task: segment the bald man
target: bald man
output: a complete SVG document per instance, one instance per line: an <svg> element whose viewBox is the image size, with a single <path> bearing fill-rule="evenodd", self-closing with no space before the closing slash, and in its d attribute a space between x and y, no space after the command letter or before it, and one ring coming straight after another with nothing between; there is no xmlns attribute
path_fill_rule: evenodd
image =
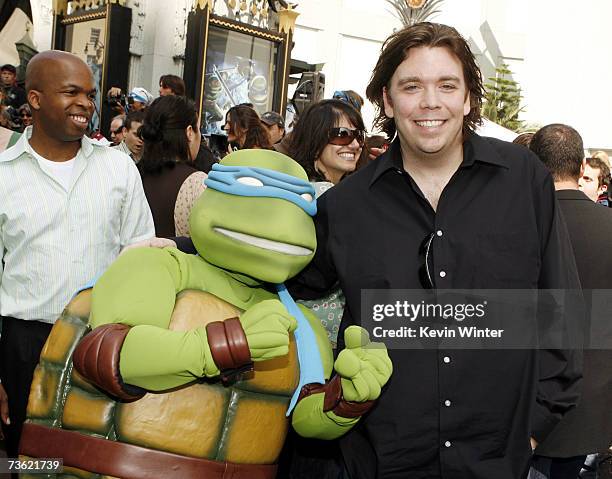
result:
<svg viewBox="0 0 612 479"><path fill-rule="evenodd" d="M155 236L152 216L145 198L139 174L133 162L127 155L92 141L84 135L94 111L95 83L89 67L75 55L59 51L45 51L30 59L26 74L27 99L32 111L33 126L28 127L15 145L0 154L0 314L2 318L2 334L0 338L0 414L9 457L16 457L32 376L42 348L54 322L76 291L101 274L125 246Z"/></svg>

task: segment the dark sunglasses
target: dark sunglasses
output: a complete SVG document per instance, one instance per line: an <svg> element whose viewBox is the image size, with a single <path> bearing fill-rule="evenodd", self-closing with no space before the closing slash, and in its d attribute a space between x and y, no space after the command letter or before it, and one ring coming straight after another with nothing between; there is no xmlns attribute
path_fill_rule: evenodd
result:
<svg viewBox="0 0 612 479"><path fill-rule="evenodd" d="M337 128L333 128L330 130L329 139L328 143L339 146L345 146L351 144L355 138L359 145L363 146L365 139L365 133L363 130L355 129L351 129L343 127L339 127Z"/></svg>
<svg viewBox="0 0 612 479"><path fill-rule="evenodd" d="M424 238L419 248L419 257L421 258L422 262L418 272L421 286L425 289L435 289L435 284L432 275L432 255L431 248L435 234L431 233Z"/></svg>
<svg viewBox="0 0 612 479"><path fill-rule="evenodd" d="M111 130L111 133L116 135L120 133L123 129L126 126L124 125L121 126L115 130Z"/></svg>

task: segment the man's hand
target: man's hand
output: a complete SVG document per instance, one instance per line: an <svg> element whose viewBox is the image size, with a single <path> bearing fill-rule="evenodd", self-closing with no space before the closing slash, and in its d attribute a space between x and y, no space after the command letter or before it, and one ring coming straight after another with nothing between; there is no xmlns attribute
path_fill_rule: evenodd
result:
<svg viewBox="0 0 612 479"><path fill-rule="evenodd" d="M10 425L9 411L8 404L8 397L6 392L2 384L0 382L0 418L5 425ZM4 439L3 434L0 428L0 439Z"/></svg>
<svg viewBox="0 0 612 479"><path fill-rule="evenodd" d="M117 97L121 96L122 92L121 88L117 87L111 87L108 91L106 96Z"/></svg>
<svg viewBox="0 0 612 479"><path fill-rule="evenodd" d="M131 244L125 247L121 252L121 254L128 250L138 248L145 247L162 248L171 247L176 248L177 246L175 241L165 238L155 237Z"/></svg>
<svg viewBox="0 0 612 479"><path fill-rule="evenodd" d="M370 341L369 336L366 330L357 326L350 326L344 331L345 348L338 356L333 367L341 378L343 396L346 401L361 402L377 399L380 395L382 386L386 384L392 373L393 367L384 344Z"/></svg>
<svg viewBox="0 0 612 479"><path fill-rule="evenodd" d="M266 300L255 305L244 312L239 318L245 333L253 361L263 361L287 355L289 344L289 334L297 328L297 321L288 312L279 300Z"/></svg>

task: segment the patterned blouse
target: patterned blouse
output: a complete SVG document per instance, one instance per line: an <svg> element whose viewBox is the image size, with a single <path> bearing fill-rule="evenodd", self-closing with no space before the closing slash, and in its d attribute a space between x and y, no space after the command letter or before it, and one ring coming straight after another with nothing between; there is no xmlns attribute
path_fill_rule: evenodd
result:
<svg viewBox="0 0 612 479"><path fill-rule="evenodd" d="M203 182L207 177L207 173L198 171L191 174L183 183L179 190L175 204L174 217L176 236L190 236L189 225L189 214L194 204L206 187Z"/></svg>

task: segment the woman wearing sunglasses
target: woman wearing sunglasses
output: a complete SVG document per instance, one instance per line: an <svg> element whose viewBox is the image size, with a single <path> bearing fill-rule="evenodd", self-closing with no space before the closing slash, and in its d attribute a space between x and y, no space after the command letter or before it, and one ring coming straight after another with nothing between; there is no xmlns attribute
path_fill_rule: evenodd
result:
<svg viewBox="0 0 612 479"><path fill-rule="evenodd" d="M314 184L317 197L325 191L340 182L343 177L355 170L362 154L365 135L365 127L360 113L346 102L336 99L331 99L312 104L300 116L297 124L291 133L288 154L302 166ZM292 477L317 477L324 479L339 477L341 473L336 442L305 440L292 433L289 438L285 453L285 462L278 477L288 475ZM307 307L315 314L327 331L330 340L335 349L340 322L344 308L345 300L341 290L333 291L328 297L310 301L297 301Z"/></svg>
<svg viewBox="0 0 612 479"><path fill-rule="evenodd" d="M303 166L311 180L315 182L328 182L335 185L347 174L355 170L358 161L362 153L365 136L365 127L360 113L351 106L344 102L336 99L320 101L312 105L302 114L292 133L291 142L289 146L289 155Z"/></svg>

